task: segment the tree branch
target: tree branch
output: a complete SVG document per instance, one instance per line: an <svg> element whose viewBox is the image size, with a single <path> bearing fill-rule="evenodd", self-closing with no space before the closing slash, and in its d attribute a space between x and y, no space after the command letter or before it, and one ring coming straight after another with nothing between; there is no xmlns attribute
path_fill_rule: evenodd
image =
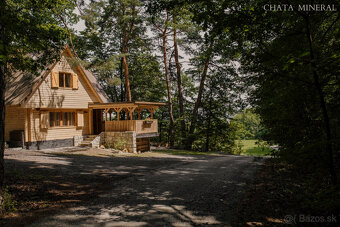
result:
<svg viewBox="0 0 340 227"><path fill-rule="evenodd" d="M59 14L58 15L60 19L61 19L69 34L69 38L71 46L72 49L76 57L79 58L75 50L72 40L72 35L63 17Z"/></svg>

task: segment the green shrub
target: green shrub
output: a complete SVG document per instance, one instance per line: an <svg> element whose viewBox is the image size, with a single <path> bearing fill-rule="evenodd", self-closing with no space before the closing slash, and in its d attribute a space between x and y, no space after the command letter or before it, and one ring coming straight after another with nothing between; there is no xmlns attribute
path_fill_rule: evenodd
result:
<svg viewBox="0 0 340 227"><path fill-rule="evenodd" d="M126 140L122 139L120 139L116 141L113 145L114 149L119 150L124 150L126 147L126 142L127 144Z"/></svg>
<svg viewBox="0 0 340 227"><path fill-rule="evenodd" d="M233 152L231 153L238 155L240 155L242 153L244 145L243 144L241 140L237 140L235 143L234 147L233 148Z"/></svg>
<svg viewBox="0 0 340 227"><path fill-rule="evenodd" d="M2 203L1 210L2 213L15 211L17 210L16 205L17 207L17 201L13 199L13 196L9 193L8 188L9 187L4 187L2 191L3 191L3 199Z"/></svg>
<svg viewBox="0 0 340 227"><path fill-rule="evenodd" d="M111 149L111 148L117 150L124 150L126 147L127 141L124 139L119 139L115 142L110 142L105 144L105 147Z"/></svg>

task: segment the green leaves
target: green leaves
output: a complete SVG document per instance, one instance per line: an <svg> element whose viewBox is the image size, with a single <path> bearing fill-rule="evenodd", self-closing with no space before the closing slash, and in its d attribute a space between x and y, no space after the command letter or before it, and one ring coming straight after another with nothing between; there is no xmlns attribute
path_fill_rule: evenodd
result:
<svg viewBox="0 0 340 227"><path fill-rule="evenodd" d="M1 37L2 45L0 49L1 54L2 63L6 62L12 65L16 69L35 72L40 68L45 67L47 62L50 62L57 57L58 50L63 47L66 42L67 35L66 30L62 24L56 18L55 12L62 14L66 18L74 19L74 15L72 12L74 8L74 1L58 0L52 2L47 0L25 1L19 1L11 0L6 2L6 6L1 7L1 19L4 32ZM44 52L41 54L36 54L40 52Z"/></svg>

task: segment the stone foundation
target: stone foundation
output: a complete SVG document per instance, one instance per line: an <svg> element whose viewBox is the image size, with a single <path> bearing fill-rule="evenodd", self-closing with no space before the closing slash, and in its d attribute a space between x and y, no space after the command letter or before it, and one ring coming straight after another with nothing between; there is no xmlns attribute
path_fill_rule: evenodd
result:
<svg viewBox="0 0 340 227"><path fill-rule="evenodd" d="M72 138L68 139L52 140L41 141L29 142L27 142L25 143L26 149L32 150L36 150L52 148L61 147L70 147L74 146L74 139Z"/></svg>
<svg viewBox="0 0 340 227"><path fill-rule="evenodd" d="M95 148L99 148L102 143L102 134L105 132L103 132L95 138L91 143L92 147Z"/></svg>
<svg viewBox="0 0 340 227"><path fill-rule="evenodd" d="M118 150L122 150L126 149L127 151L131 153L135 153L137 152L136 139L136 132L132 131L128 131L126 132L102 132L100 135L100 144L105 146L107 148L113 148Z"/></svg>
<svg viewBox="0 0 340 227"><path fill-rule="evenodd" d="M74 146L79 146L79 144L81 144L83 142L84 138L84 136L74 136Z"/></svg>

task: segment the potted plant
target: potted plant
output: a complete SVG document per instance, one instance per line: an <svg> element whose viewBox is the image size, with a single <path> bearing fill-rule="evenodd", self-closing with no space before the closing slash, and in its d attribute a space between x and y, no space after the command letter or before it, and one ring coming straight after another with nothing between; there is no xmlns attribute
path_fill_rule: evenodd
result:
<svg viewBox="0 0 340 227"><path fill-rule="evenodd" d="M146 118L143 122L143 126L147 128L150 128L152 123L154 122L149 118Z"/></svg>

